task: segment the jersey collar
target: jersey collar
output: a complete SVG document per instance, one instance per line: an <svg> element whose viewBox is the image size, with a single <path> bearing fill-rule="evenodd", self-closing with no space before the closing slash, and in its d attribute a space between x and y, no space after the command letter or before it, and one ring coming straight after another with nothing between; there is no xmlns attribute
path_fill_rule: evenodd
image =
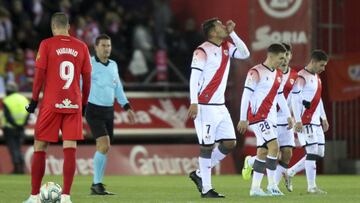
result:
<svg viewBox="0 0 360 203"><path fill-rule="evenodd" d="M95 60L100 63L104 65L104 66L108 66L110 62L110 60L109 60L105 63L101 62L99 58L95 55Z"/></svg>
<svg viewBox="0 0 360 203"><path fill-rule="evenodd" d="M220 47L221 45L222 44L218 45L211 41L208 40L206 41L214 45L215 46Z"/></svg>
<svg viewBox="0 0 360 203"><path fill-rule="evenodd" d="M304 70L313 75L314 75L316 74L310 71L305 67Z"/></svg>
<svg viewBox="0 0 360 203"><path fill-rule="evenodd" d="M261 64L270 71L273 72L276 70L274 68L273 70L267 66L263 63Z"/></svg>

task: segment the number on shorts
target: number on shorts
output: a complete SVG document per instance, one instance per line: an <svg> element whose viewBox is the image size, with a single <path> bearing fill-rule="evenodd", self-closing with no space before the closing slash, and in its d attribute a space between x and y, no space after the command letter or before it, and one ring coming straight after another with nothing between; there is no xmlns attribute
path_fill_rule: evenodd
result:
<svg viewBox="0 0 360 203"><path fill-rule="evenodd" d="M60 65L60 76L62 80L66 80L66 82L62 89L68 89L70 86L73 80L74 76L74 64L72 62L68 61L63 61Z"/></svg>
<svg viewBox="0 0 360 203"><path fill-rule="evenodd" d="M270 127L268 123L269 122L264 121L263 123L260 123L261 132L265 132L265 131L270 129Z"/></svg>
<svg viewBox="0 0 360 203"><path fill-rule="evenodd" d="M313 130L312 125L306 125L304 126L305 128L306 134L312 134L313 132Z"/></svg>
<svg viewBox="0 0 360 203"><path fill-rule="evenodd" d="M209 134L210 130L211 125L210 127L210 125L206 125L207 129L207 134Z"/></svg>

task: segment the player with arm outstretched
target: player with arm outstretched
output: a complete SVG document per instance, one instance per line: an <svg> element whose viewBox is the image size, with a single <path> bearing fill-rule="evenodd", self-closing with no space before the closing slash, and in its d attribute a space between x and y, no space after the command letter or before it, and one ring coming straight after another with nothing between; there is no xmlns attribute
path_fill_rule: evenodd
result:
<svg viewBox="0 0 360 203"><path fill-rule="evenodd" d="M194 120L197 135L200 146L199 169L190 173L190 177L196 185L200 193L202 198L223 198L224 195L217 193L213 188L211 182L211 169L215 166L230 153L236 144L236 139L234 127L229 113L225 105L224 93L226 88L230 65L230 58L244 59L249 57L250 54L247 47L234 31L235 23L230 20L224 26L218 18L214 18L205 21L202 26L207 41L202 44L194 51L191 68L192 68L190 80L190 93L191 103L188 112L188 116ZM232 43L225 39L229 37L232 39ZM215 142L219 142L218 146L214 148Z"/></svg>

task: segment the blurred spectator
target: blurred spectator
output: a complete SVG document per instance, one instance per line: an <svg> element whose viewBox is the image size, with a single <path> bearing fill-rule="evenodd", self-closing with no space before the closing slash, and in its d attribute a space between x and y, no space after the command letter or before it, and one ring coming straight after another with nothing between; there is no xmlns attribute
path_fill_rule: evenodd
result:
<svg viewBox="0 0 360 203"><path fill-rule="evenodd" d="M169 26L172 20L172 12L169 6L169 1L167 0L154 0L154 13L155 29L155 33L157 46L161 49L167 49L167 46L165 40L165 34L166 30Z"/></svg>
<svg viewBox="0 0 360 203"><path fill-rule="evenodd" d="M143 54L148 62L153 60L153 46L154 48L153 38L150 30L148 26L147 27L147 22L142 22L144 23L140 23L135 26L133 34L133 50L140 50Z"/></svg>
<svg viewBox="0 0 360 203"><path fill-rule="evenodd" d="M61 0L59 4L59 9L60 11L66 13L69 17L70 15L72 4L70 1L71 0Z"/></svg>
<svg viewBox="0 0 360 203"><path fill-rule="evenodd" d="M0 6L0 51L10 51L11 49L12 31L12 23L10 19L10 15L9 11L5 8Z"/></svg>
<svg viewBox="0 0 360 203"><path fill-rule="evenodd" d="M193 22L188 22L184 33L173 17L169 4L170 0L111 0L107 1L93 0L61 0L57 1L49 0L0 0L0 93L1 91L1 81L9 80L9 75L14 74L17 82L21 82L20 90L32 85L23 85L32 80L36 48L42 39L51 37L50 22L50 14L59 11L63 11L69 15L71 22L71 29L70 34L86 42L92 54L95 39L102 31L114 39L112 57L119 65L119 73L126 82L137 80L142 82L155 67L154 58L157 50L166 50L169 61L175 63L183 74L187 69L183 68L189 59L186 58L197 43L198 35ZM23 67L25 74L9 73ZM7 71L8 66L10 71Z"/></svg>
<svg viewBox="0 0 360 203"><path fill-rule="evenodd" d="M11 9L12 15L12 21L14 28L15 31L17 31L21 28L22 22L31 20L30 19L30 16L24 11L22 1L20 0L16 0L12 1L12 11Z"/></svg>
<svg viewBox="0 0 360 203"><path fill-rule="evenodd" d="M26 48L35 49L37 46L38 42L40 39L38 34L34 29L32 25L32 22L28 19L22 22L20 27L17 31L16 36L16 41L14 44L17 46L15 47L19 47L23 49L28 49Z"/></svg>
<svg viewBox="0 0 360 203"><path fill-rule="evenodd" d="M132 58L129 65L129 70L132 75L136 77L141 76L147 73L148 71L148 69L145 58L143 54L140 50L134 50Z"/></svg>
<svg viewBox="0 0 360 203"><path fill-rule="evenodd" d="M42 3L41 5L41 0L33 0L32 3L33 3L32 6L32 10L34 18L34 21L33 22L35 26L39 25L44 13Z"/></svg>
<svg viewBox="0 0 360 203"><path fill-rule="evenodd" d="M77 18L76 25L76 36L79 40L80 39L86 43L89 47L90 48L92 48L95 42L96 37L99 35L100 31L97 23L92 17L88 16L82 17L84 16L80 16Z"/></svg>
<svg viewBox="0 0 360 203"><path fill-rule="evenodd" d="M25 57L24 50L20 48L17 48L13 56L11 57L10 58L8 63L7 70L9 72L7 81L11 80L15 81L18 85L20 91L31 91L31 84L29 84L29 81L26 73L25 64Z"/></svg>
<svg viewBox="0 0 360 203"><path fill-rule="evenodd" d="M124 30L122 18L116 13L111 11L108 11L105 16L105 31L109 36L111 39L115 39L112 42L112 58L116 61L117 61L120 67L124 67L126 65L127 61L131 56L131 52L128 48L126 44L127 44L126 37L124 34Z"/></svg>
<svg viewBox="0 0 360 203"><path fill-rule="evenodd" d="M188 78L190 78L190 74L191 70L190 68L192 57L192 50L196 50L194 49L199 46L204 40L204 39L203 35L199 32L197 31L196 26L195 20L192 18L188 18L185 23L185 28L183 33L182 34L182 41L181 39L182 44L183 62L183 66L182 68L186 71L183 71Z"/></svg>
<svg viewBox="0 0 360 203"><path fill-rule="evenodd" d="M29 117L29 113L25 110L24 106L28 105L29 103L28 99L24 96L18 93L17 94L18 88L16 83L8 83L6 86L6 95L3 100L3 110L2 121L3 131L6 143L11 156L14 168L12 174L24 174L24 161L21 149L22 142L24 138L24 128L27 124Z"/></svg>
<svg viewBox="0 0 360 203"><path fill-rule="evenodd" d="M101 1L97 1L90 11L89 13L88 11L88 15L90 16L98 22L104 22L104 19L106 10L103 2Z"/></svg>

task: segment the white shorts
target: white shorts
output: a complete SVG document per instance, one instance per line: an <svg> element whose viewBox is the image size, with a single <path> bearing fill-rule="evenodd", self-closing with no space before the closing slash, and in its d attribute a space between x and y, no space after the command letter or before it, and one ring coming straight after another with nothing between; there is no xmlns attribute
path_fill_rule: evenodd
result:
<svg viewBox="0 0 360 203"><path fill-rule="evenodd" d="M257 143L257 147L266 147L266 144L271 141L275 139L277 139L277 135L275 131L276 131L275 127L271 122L264 120L266 121L263 121L252 124L249 126L250 128L254 133L255 134Z"/></svg>
<svg viewBox="0 0 360 203"><path fill-rule="evenodd" d="M195 127L198 138L199 144L205 145L209 145L213 144L218 141L223 140L235 140L236 138L234 126L229 113L225 105L202 105L198 104L198 113L196 118L194 122Z"/></svg>
<svg viewBox="0 0 360 203"><path fill-rule="evenodd" d="M276 130L277 132L277 137L280 149L282 147L295 147L294 137L294 133L293 129L286 129L289 127L286 125L278 125Z"/></svg>
<svg viewBox="0 0 360 203"><path fill-rule="evenodd" d="M312 145L315 144L324 145L325 143L325 139L323 130L321 126L319 125L313 125L309 124L311 125L304 125L303 128L302 133L296 133L298 134L298 138L301 145L302 146Z"/></svg>

